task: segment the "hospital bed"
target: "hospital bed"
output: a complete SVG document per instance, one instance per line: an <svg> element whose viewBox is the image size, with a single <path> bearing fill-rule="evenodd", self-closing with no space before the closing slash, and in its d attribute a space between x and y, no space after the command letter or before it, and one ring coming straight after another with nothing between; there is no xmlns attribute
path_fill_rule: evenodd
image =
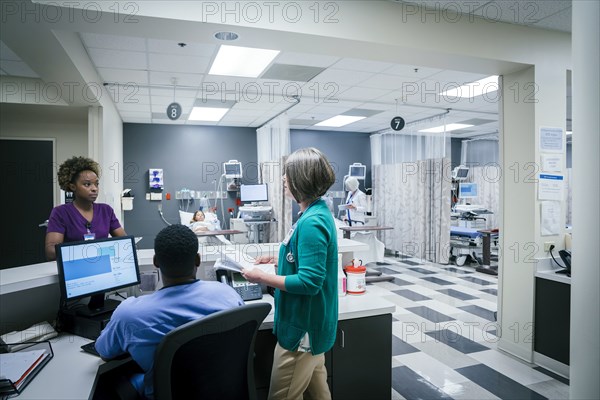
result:
<svg viewBox="0 0 600 400"><path fill-rule="evenodd" d="M216 235L212 236L198 236L199 243L204 244L233 244L223 235ZM213 213L208 212L204 212L206 222L209 223L209 230L214 231L221 231L221 223L218 219L217 215ZM179 210L180 218L180 223L186 226L190 226L190 222L193 217L194 213L190 212Z"/></svg>
<svg viewBox="0 0 600 400"><path fill-rule="evenodd" d="M473 228L454 226L450 226L450 254L456 265L461 266L470 261L474 261L481 265L482 265L482 257L483 247L482 249L483 235L477 229Z"/></svg>

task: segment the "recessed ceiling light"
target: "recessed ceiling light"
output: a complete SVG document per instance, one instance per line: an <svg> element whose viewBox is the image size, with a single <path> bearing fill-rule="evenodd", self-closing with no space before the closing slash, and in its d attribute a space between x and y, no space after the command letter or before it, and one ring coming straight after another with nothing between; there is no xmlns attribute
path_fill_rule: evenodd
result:
<svg viewBox="0 0 600 400"><path fill-rule="evenodd" d="M229 110L229 108L200 107L193 107L188 120L197 121L202 121L215 122L220 121L223 117Z"/></svg>
<svg viewBox="0 0 600 400"><path fill-rule="evenodd" d="M214 37L219 40L228 41L233 41L238 39L239 35L233 32L226 31L222 31L214 34Z"/></svg>
<svg viewBox="0 0 600 400"><path fill-rule="evenodd" d="M572 131L566 131L566 134L567 136L572 135Z"/></svg>
<svg viewBox="0 0 600 400"><path fill-rule="evenodd" d="M447 124L445 125L439 126L437 127L420 130L417 132L430 133L437 133L448 132L474 126L475 125L463 124Z"/></svg>
<svg viewBox="0 0 600 400"><path fill-rule="evenodd" d="M357 116L339 115L334 117L333 117L315 124L315 126L338 127L344 126L352 123L367 118L363 116Z"/></svg>
<svg viewBox="0 0 600 400"><path fill-rule="evenodd" d="M457 88L451 89L441 93L442 96L465 98L471 98L485 94L493 93L499 89L498 82L498 76L490 76L477 81L466 84Z"/></svg>
<svg viewBox="0 0 600 400"><path fill-rule="evenodd" d="M221 45L217 55L213 63L209 72L210 75L223 75L255 78L259 76L277 55L281 52L277 50L272 50L242 47L235 46Z"/></svg>

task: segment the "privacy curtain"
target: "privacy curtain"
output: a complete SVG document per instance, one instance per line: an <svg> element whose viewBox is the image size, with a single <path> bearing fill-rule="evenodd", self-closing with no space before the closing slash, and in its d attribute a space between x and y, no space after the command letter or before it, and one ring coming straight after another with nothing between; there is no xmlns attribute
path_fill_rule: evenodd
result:
<svg viewBox="0 0 600 400"><path fill-rule="evenodd" d="M292 207L291 200L284 198L282 181L283 165L290 152L290 143L289 120L287 114L282 114L257 130L257 157L260 170L261 182L268 184L268 190L269 202L273 209L273 216L277 222L270 225L268 242L273 243L282 241L292 224Z"/></svg>
<svg viewBox="0 0 600 400"><path fill-rule="evenodd" d="M446 134L422 135L418 133L419 126L414 126L404 133L386 133L371 135L371 145L374 194L373 193L374 211L378 225L391 226L395 229L382 233L382 240L387 248L405 255L443 264L448 264L450 232L450 196L451 192L450 169L450 139Z"/></svg>
<svg viewBox="0 0 600 400"><path fill-rule="evenodd" d="M498 227L500 207L500 189L501 169L498 161L499 155L499 149L498 140L494 138L463 140L461 148L461 164L469 167L469 174L466 181L477 183L478 189L478 197L468 200L472 204L477 204L482 206L494 214L481 215L486 219L485 224L485 228L490 229Z"/></svg>

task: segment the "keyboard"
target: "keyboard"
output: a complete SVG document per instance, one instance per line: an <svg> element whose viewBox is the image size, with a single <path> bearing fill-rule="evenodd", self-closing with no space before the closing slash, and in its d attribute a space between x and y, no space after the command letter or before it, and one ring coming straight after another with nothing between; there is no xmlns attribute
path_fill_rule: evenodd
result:
<svg viewBox="0 0 600 400"><path fill-rule="evenodd" d="M81 348L83 351L96 356L99 357L100 357L99 353L96 351L95 346L95 342L96 341L92 342L82 345Z"/></svg>

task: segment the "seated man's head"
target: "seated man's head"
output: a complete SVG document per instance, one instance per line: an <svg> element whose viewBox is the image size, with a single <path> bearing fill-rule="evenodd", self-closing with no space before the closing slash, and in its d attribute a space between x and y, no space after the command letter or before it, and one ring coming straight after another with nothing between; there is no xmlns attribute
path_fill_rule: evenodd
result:
<svg viewBox="0 0 600 400"><path fill-rule="evenodd" d="M183 225L170 225L159 232L155 239L154 248L155 252L154 259L154 265L160 269L165 281L172 280L180 280L195 279L196 273L196 269L200 264L200 257L198 253L198 240L195 234L187 227Z"/></svg>

